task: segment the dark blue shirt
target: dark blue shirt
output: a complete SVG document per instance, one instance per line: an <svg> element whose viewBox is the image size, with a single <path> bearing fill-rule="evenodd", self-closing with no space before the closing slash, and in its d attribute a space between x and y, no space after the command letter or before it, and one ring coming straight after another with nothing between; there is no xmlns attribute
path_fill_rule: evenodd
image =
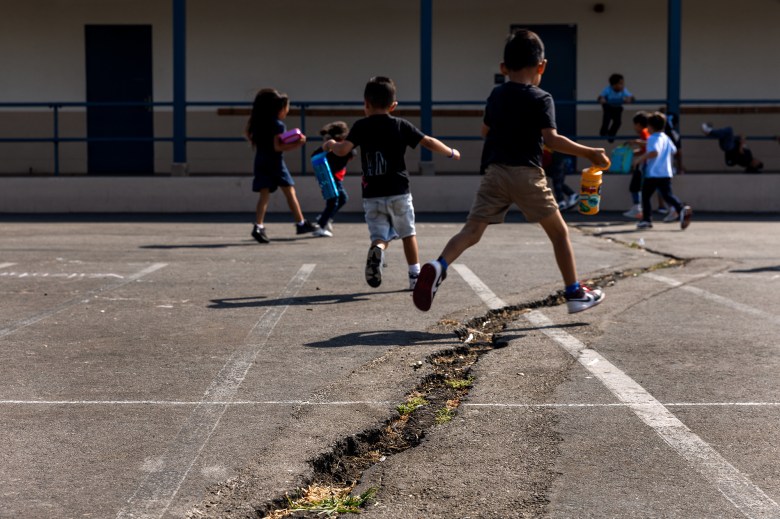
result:
<svg viewBox="0 0 780 519"><path fill-rule="evenodd" d="M282 152L277 151L274 147L275 136L285 132L286 128L284 124L281 120L275 120L257 128L258 135L252 136L256 146L256 151L254 163L254 174L273 175L289 175L289 171L285 162L284 163Z"/></svg>

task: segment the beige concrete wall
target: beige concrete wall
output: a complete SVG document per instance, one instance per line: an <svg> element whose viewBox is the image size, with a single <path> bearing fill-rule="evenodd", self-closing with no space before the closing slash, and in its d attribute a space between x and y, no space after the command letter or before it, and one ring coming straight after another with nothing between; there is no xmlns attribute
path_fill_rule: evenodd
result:
<svg viewBox="0 0 780 519"><path fill-rule="evenodd" d="M312 0L298 0L293 10L284 2L189 0L187 4L187 94L190 101L250 101L257 87L276 86L298 101L360 100L365 79L374 74L391 75L397 82L401 102L419 99L419 2L415 0L349 0L328 4ZM436 100L484 100L492 87L506 33L511 24L576 23L578 32L578 99L593 100L611 72L625 74L628 86L639 99L662 99L666 90L666 3L634 0L607 3L604 14L594 13L591 0L550 0L531 4L514 0L487 0L477 4L467 0L435 0L433 32L433 93ZM154 100L171 101L171 1L165 0L4 0L0 29L0 102L83 101L85 97L84 24L136 23L153 25L154 73ZM737 10L729 0L687 0L683 2L682 93L684 98L776 98L780 69L773 65L780 38L775 26L780 17L780 1L751 0L746 8ZM236 174L251 170L251 153L243 144L189 144L190 172ZM0 144L0 174L22 174L53 171L51 144ZM51 112L36 110L0 110L0 136L51 136ZM216 107L192 108L188 116L189 135L239 137L244 121L239 117L216 117ZM717 124L731 124L746 135L780 134L780 115L707 117ZM690 170L723 170L722 158L713 143L691 140L685 144L685 161ZM476 142L453 143L465 151L462 163L437 160L438 171L472 172L477 169L480 144ZM83 173L86 169L86 145L64 143L61 148L62 173ZM434 135L478 135L479 119L436 119ZM62 113L62 135L85 136L84 114L71 108ZM578 134L593 134L598 130L598 106L583 106L578 113ZM767 142L752 145L770 169L780 170L780 147ZM157 144L154 170L160 174L170 174L171 144ZM170 110L157 109L154 130L159 137L171 135ZM683 133L695 134L704 117L683 118ZM300 156L290 154L287 160L294 171L301 169ZM307 128L311 134L325 121L312 119ZM414 170L420 154L409 152L409 166ZM629 109L623 119L628 131ZM300 124L290 117L288 127ZM556 57L548 56L552 68Z"/></svg>
<svg viewBox="0 0 780 519"><path fill-rule="evenodd" d="M213 212L253 212L258 196L251 192L251 177L222 176L215 177L0 177L0 213L138 212L163 213ZM779 213L780 209L777 196L780 191L780 175L756 175L701 174L677 176L673 181L675 193L698 211ZM443 176L427 177L415 176L411 182L416 212L468 212L481 176ZM607 174L602 187L602 210L607 211L623 211L631 204L628 189L629 176ZM315 179L310 177L296 177L296 190L304 213L312 217L325 207ZM344 184L351 198L342 211L362 213L359 176L348 175ZM271 199L269 210L276 213L289 213L283 196L277 192ZM569 177L568 184L576 189L577 177Z"/></svg>

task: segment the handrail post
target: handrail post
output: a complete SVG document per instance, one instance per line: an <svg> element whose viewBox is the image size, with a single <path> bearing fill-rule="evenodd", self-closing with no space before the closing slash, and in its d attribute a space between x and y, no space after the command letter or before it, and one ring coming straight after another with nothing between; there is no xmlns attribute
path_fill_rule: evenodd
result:
<svg viewBox="0 0 780 519"><path fill-rule="evenodd" d="M304 177L307 173L307 162L306 143L301 147L301 173ZM300 125L300 129L303 134L306 135L306 103L301 103L300 113L301 121Z"/></svg>
<svg viewBox="0 0 780 519"><path fill-rule="evenodd" d="M422 132L427 135L432 135L432 37L433 15L432 0L421 0L420 7L420 115L420 123ZM421 151L421 173L426 174L433 174L432 152L424 147Z"/></svg>
<svg viewBox="0 0 780 519"><path fill-rule="evenodd" d="M59 105L52 105L53 111L53 115L54 133L53 137L54 155L54 176L59 176L60 171L59 148Z"/></svg>
<svg viewBox="0 0 780 519"><path fill-rule="evenodd" d="M681 99L681 33L682 27L681 16L681 0L668 0L667 69L667 113L674 113L679 118ZM679 125L679 119L676 123Z"/></svg>
<svg viewBox="0 0 780 519"><path fill-rule="evenodd" d="M186 0L173 0L173 135L173 156L172 175L180 176L186 174L187 163L186 96Z"/></svg>

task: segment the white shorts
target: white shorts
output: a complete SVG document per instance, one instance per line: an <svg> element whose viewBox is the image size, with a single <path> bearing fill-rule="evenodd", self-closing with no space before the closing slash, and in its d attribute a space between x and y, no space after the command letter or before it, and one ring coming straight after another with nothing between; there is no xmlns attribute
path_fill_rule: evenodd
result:
<svg viewBox="0 0 780 519"><path fill-rule="evenodd" d="M379 240L388 242L398 238L404 238L416 235L414 210L411 193L386 197L380 197L363 199L363 206L365 214L365 219L369 229L371 242Z"/></svg>

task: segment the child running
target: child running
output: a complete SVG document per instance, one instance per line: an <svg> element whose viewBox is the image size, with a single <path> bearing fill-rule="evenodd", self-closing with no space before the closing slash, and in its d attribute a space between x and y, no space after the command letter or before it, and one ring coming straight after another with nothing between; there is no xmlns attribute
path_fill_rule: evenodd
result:
<svg viewBox="0 0 780 519"><path fill-rule="evenodd" d="M405 162L405 152L407 147L415 149L418 144L432 151L457 160L461 159L458 150L449 147L437 139L427 136L408 121L390 114L397 107L395 83L389 78L378 76L369 80L364 89L364 108L366 117L356 121L345 140L340 142L332 139L324 142L322 148L339 156L346 156L356 147L360 147L362 167L362 192L365 217L369 230L371 242L366 262L365 277L368 284L375 288L381 285L385 251L393 239L401 238L408 267L409 288L413 290L420 271L419 257L415 226L415 217L408 172Z"/></svg>
<svg viewBox="0 0 780 519"><path fill-rule="evenodd" d="M347 163L354 158L354 151L342 157L329 152L326 157L336 187L337 195L326 200L326 207L320 215L317 222L319 228L314 232L314 236L333 237L333 232L332 222L336 214L348 200L348 195L343 186L343 180L346 174ZM335 121L325 125L319 132L325 141L332 139L338 142L343 141L349 131L346 123L342 121ZM318 147L312 154L312 157L324 151L322 147Z"/></svg>
<svg viewBox="0 0 780 519"><path fill-rule="evenodd" d="M287 130L283 122L289 110L289 98L275 89L267 88L259 91L254 100L250 116L245 129L245 135L255 149L253 191L260 193L256 209L256 221L251 234L259 243L270 243L265 230L264 221L271 195L278 188L282 190L290 210L296 223L296 235L314 232L317 228L304 218L295 192L294 181L283 158L283 152L300 148L307 141L304 134L297 142L287 143L282 142L280 135Z"/></svg>
<svg viewBox="0 0 780 519"><path fill-rule="evenodd" d="M663 113L655 112L648 117L648 124L651 134L647 141L645 153L634 158L634 165L641 168L644 163L644 176L642 184L642 219L637 224L637 229L648 229L653 228L651 200L653 195L657 190L669 206L674 208L669 210L673 217L663 219L666 223L679 219L681 229L684 230L689 226L692 213L691 207L682 203L672 192L671 182L673 176L672 159L677 150L669 137L664 131L666 119Z"/></svg>
<svg viewBox="0 0 780 519"><path fill-rule="evenodd" d="M538 34L524 29L511 34L505 46L501 71L510 80L495 88L487 100L482 131L485 140L483 156L486 169L465 225L460 232L451 238L437 260L426 263L422 268L413 295L414 306L423 311L429 310L438 287L445 278L448 266L470 247L479 242L488 225L502 223L511 204L516 204L529 222L539 222L551 241L557 264L564 281L567 306L570 313L586 310L604 301L602 289L585 287L578 282L574 255L567 228L541 166L543 144L555 151L585 158L605 169L609 162L604 149L582 146L557 133L553 97L539 87L547 62L544 55L544 46Z"/></svg>

